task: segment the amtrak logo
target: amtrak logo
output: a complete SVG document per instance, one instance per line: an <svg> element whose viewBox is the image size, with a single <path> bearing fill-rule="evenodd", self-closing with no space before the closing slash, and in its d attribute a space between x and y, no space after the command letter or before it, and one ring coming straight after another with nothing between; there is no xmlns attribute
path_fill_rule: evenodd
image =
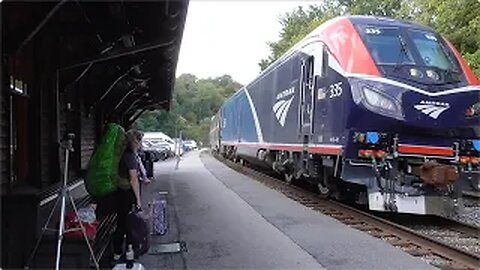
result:
<svg viewBox="0 0 480 270"><path fill-rule="evenodd" d="M282 127L285 125L285 122L287 114L289 110L289 108L294 98L294 96L293 95L290 99L286 100L281 100L277 101L273 107L273 110L277 119Z"/></svg>
<svg viewBox="0 0 480 270"><path fill-rule="evenodd" d="M289 109L290 106L294 98L295 88L291 87L277 94L276 98L277 102L274 104L273 108L273 112L274 112L277 119L282 127L285 125L286 116L287 116ZM291 97L287 99L290 95Z"/></svg>
<svg viewBox="0 0 480 270"><path fill-rule="evenodd" d="M420 104L415 105L414 108L434 119L437 119L440 115L442 113L450 108L450 106L448 103L442 102L429 101L425 101L421 100Z"/></svg>

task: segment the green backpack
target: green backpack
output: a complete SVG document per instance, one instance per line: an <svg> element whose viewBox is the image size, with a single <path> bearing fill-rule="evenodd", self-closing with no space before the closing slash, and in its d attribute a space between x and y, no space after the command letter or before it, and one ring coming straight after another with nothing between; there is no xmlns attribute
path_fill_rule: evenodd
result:
<svg viewBox="0 0 480 270"><path fill-rule="evenodd" d="M109 123L106 127L106 131L90 160L88 164L85 185L88 192L91 196L98 198L109 194L117 190L120 179L118 171L120 161L126 146L126 138L124 129L120 125L113 123Z"/></svg>

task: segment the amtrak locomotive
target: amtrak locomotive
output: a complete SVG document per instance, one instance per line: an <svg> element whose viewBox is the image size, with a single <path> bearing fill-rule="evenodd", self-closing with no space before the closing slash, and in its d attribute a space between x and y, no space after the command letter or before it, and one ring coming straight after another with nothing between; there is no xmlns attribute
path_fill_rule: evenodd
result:
<svg viewBox="0 0 480 270"><path fill-rule="evenodd" d="M320 26L259 75L255 80L235 93L221 108L214 119L210 133L212 148L223 155L234 159L266 165L285 176L285 180L289 182L303 178L316 185L322 196L351 199L367 205L371 210L423 214L447 215L454 211L456 199L465 188L478 188L480 176L480 88L478 80L457 51L447 40L432 30L416 24L385 18L365 16L352 16L333 19Z"/></svg>

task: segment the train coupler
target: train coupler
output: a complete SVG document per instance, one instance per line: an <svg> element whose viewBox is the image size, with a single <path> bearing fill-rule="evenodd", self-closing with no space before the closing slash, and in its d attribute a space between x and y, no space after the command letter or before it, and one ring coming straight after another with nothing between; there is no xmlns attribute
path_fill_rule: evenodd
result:
<svg viewBox="0 0 480 270"><path fill-rule="evenodd" d="M431 185L437 187L444 187L455 183L459 178L459 173L457 168L453 165L449 165L441 164L435 161L428 161L419 167L419 171L418 174L421 180L426 184Z"/></svg>

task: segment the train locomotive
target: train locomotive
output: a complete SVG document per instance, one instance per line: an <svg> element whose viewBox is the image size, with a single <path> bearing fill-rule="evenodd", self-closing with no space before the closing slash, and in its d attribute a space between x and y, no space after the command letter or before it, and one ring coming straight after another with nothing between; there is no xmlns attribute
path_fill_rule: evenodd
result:
<svg viewBox="0 0 480 270"><path fill-rule="evenodd" d="M456 208L457 200L464 189L479 188L480 174L480 83L456 49L444 38L429 28L409 22L370 16L348 16L333 19L321 25L262 72L259 76L228 99L213 118L210 134L212 149L225 157L266 166L282 174L287 182L305 179L316 186L321 196L350 200L367 205L369 209L377 211L449 216Z"/></svg>

